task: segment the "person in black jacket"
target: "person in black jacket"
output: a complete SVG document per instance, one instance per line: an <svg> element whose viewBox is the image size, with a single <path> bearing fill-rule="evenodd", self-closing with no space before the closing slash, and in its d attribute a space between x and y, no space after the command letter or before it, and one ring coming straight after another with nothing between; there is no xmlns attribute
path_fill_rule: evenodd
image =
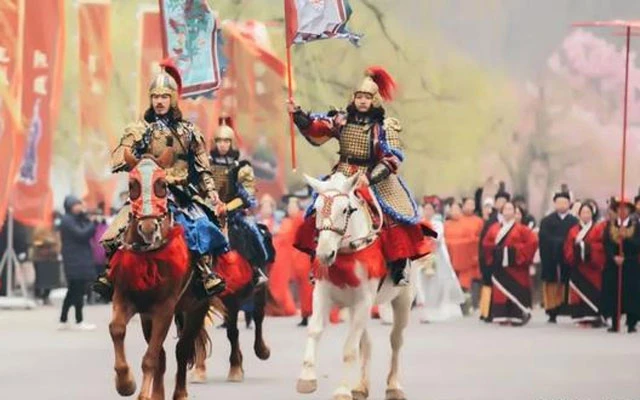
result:
<svg viewBox="0 0 640 400"><path fill-rule="evenodd" d="M68 286L68 290L64 300L60 320L60 329L67 329L69 326L67 322L68 313L72 305L75 309L76 327L80 330L93 330L96 326L83 322L83 311L85 288L96 277L93 261L93 255L90 241L95 232L96 226L93 220L89 217L81 200L73 196L67 196L64 201L65 214L62 218L60 228L63 264Z"/></svg>
<svg viewBox="0 0 640 400"><path fill-rule="evenodd" d="M577 218L570 213L571 195L565 186L553 196L555 211L541 220L539 232L539 247L541 262L541 276L543 283L543 303L549 318L548 322L556 323L557 316L564 311L567 298L567 289L570 267L565 261L563 255L563 246L570 229L579 223Z"/></svg>

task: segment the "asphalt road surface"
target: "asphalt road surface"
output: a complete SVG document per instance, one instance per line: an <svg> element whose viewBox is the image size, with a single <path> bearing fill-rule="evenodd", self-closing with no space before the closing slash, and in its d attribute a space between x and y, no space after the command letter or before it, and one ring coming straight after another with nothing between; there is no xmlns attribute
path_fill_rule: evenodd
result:
<svg viewBox="0 0 640 400"><path fill-rule="evenodd" d="M402 379L407 396L410 400L524 400L528 399L623 400L640 399L640 335L609 334L602 330L593 331L578 328L563 320L557 326L547 325L543 314L538 311L529 325L521 328L503 327L481 323L474 317L438 324L419 324L416 314L406 332L402 368ZM97 324L98 329L91 332L57 331L58 306L26 311L0 311L0 399L41 400L118 399L113 383L113 352L108 330L109 306L88 306L85 311L87 321ZM313 395L300 395L295 392L295 382L300 369L306 330L296 327L297 318L267 318L266 337L272 351L271 359L263 363L252 354L252 332L241 328L241 339L245 362L245 382L226 383L229 347L223 330L211 328L215 351L208 361L209 379L205 385L191 385L189 389L192 399L263 399L272 400L307 399L329 399L340 378L342 346L346 331L344 324L330 327L321 340L319 365L319 390ZM383 399L389 356L389 328L374 320L370 323L373 341L372 380L371 399ZM130 325L126 340L129 360L140 384L140 367L144 344L139 323L136 318ZM173 353L175 343L173 330L166 346L168 356L167 399L171 398L175 368Z"/></svg>

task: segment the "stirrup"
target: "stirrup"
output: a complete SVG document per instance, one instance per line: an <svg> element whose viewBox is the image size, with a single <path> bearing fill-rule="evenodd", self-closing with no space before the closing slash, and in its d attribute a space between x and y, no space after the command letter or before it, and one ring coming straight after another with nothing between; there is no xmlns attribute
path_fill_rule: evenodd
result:
<svg viewBox="0 0 640 400"><path fill-rule="evenodd" d="M226 282L221 278L213 274L210 274L203 278L202 285L207 296L212 296L218 294L222 292L226 289Z"/></svg>
<svg viewBox="0 0 640 400"><path fill-rule="evenodd" d="M91 286L92 291L100 295L103 299L107 300L111 300L113 296L113 286L104 273L94 281Z"/></svg>

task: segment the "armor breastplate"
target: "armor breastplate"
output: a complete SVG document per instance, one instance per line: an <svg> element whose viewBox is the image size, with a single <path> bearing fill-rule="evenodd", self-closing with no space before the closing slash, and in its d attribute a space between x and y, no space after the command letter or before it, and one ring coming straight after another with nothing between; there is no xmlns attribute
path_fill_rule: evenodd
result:
<svg viewBox="0 0 640 400"><path fill-rule="evenodd" d="M371 158L372 152L372 142L371 133L372 135L371 125L368 124L364 125L353 123L349 123L344 126L340 134L340 150L339 152L341 156L363 160Z"/></svg>
<svg viewBox="0 0 640 400"><path fill-rule="evenodd" d="M336 167L336 171L341 172L348 176L352 175L358 171L366 172L371 165L364 165L363 161L372 159L373 154L372 127L370 124L347 123L341 131L339 140L340 148L339 153L342 159ZM353 159L354 163L349 163L347 159Z"/></svg>
<svg viewBox="0 0 640 400"><path fill-rule="evenodd" d="M168 142L173 142L171 147L175 153L174 161L171 167L167 168L167 179L169 184L183 185L188 183L188 150L190 146L190 142L189 134L182 125L178 125L176 132L178 134L173 134L168 128L156 129L152 130L149 146L149 150L155 157L159 157L165 151L168 146ZM155 124L154 128L159 125Z"/></svg>
<svg viewBox="0 0 640 400"><path fill-rule="evenodd" d="M226 157L214 156L211 160L211 169L215 185L221 200L225 202L231 201L234 193L229 186L229 173L234 165L232 161L231 163Z"/></svg>

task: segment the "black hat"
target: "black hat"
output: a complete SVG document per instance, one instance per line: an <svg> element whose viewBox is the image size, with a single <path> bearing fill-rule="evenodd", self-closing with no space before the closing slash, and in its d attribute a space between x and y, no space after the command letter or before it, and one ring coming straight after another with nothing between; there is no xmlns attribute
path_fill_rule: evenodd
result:
<svg viewBox="0 0 640 400"><path fill-rule="evenodd" d="M572 201L572 195L567 184L562 184L560 190L561 191L556 192L553 197L553 201L554 201L559 198L565 198L570 201Z"/></svg>
<svg viewBox="0 0 640 400"><path fill-rule="evenodd" d="M616 197L611 199L611 208L613 211L617 211L621 204L628 207L627 208L631 211L635 211L635 207L634 205L629 199L625 198L624 197L621 201L619 197Z"/></svg>
<svg viewBox="0 0 640 400"><path fill-rule="evenodd" d="M309 185L305 185L303 188L296 190L292 191L292 192L285 195L281 199L284 204L288 204L292 199L303 200L310 198L313 194L313 190Z"/></svg>
<svg viewBox="0 0 640 400"><path fill-rule="evenodd" d="M511 198L511 194L506 191L506 186L505 184L502 180L499 184L499 188L497 192L494 197L495 201L499 198L503 198L510 202Z"/></svg>

